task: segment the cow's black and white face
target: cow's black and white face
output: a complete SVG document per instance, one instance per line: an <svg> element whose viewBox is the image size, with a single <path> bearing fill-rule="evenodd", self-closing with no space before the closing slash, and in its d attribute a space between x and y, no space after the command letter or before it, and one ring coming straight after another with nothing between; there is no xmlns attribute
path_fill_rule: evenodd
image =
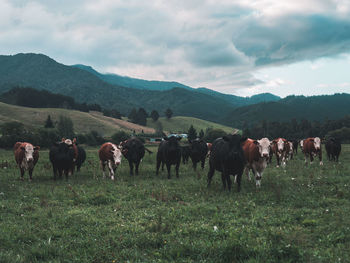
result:
<svg viewBox="0 0 350 263"><path fill-rule="evenodd" d="M269 139L267 138L263 138L259 140L257 140L257 145L259 150L260 156L264 158L268 158L270 153L271 143Z"/></svg>

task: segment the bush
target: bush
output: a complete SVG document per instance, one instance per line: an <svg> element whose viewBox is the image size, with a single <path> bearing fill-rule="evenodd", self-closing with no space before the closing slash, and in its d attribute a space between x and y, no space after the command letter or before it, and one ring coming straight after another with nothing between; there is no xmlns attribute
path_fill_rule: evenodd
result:
<svg viewBox="0 0 350 263"><path fill-rule="evenodd" d="M220 137L222 137L228 134L224 131L220 129L208 129L206 133L203 139L204 139L204 141L212 143L214 140Z"/></svg>
<svg viewBox="0 0 350 263"><path fill-rule="evenodd" d="M112 142L118 144L121 142L130 138L130 134L129 134L122 130L119 131L112 135Z"/></svg>

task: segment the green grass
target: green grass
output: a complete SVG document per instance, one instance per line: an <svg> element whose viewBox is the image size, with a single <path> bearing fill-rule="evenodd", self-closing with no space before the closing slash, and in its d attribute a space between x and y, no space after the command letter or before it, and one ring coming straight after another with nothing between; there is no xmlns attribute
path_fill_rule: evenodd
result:
<svg viewBox="0 0 350 263"><path fill-rule="evenodd" d="M219 172L215 174L210 189L206 187L207 162L204 171L194 172L190 165L181 165L179 180L174 176L168 181L165 171L155 176L155 154L145 156L140 168L140 176L129 177L127 162L123 159L121 166L117 172L116 181L102 178L98 163L97 149L91 148L87 150L87 160L80 173L76 174L67 181L63 180L53 181L47 150L42 152L30 183L26 173L24 182L19 180L19 172L15 165L12 151L0 150L0 165L7 161L11 167L0 170L0 262L318 262L350 262L350 145L345 145L338 165L324 160L325 165L321 167L317 164L305 166L301 154L287 164L286 170L269 165L264 174L260 191L256 191L254 182L249 182L244 175L242 182L242 191L238 194L235 187L231 193L223 191ZM149 147L156 153L156 148Z"/></svg>
<svg viewBox="0 0 350 263"><path fill-rule="evenodd" d="M157 122L155 122L150 118L147 119L147 126L151 127L156 129L159 122L162 124L163 130L174 133L186 133L192 124L198 133L202 128L204 132L205 132L207 128L210 128L221 129L228 133L232 133L235 129L231 127L226 126L212 122L196 118L190 117L176 116L178 117L173 117L170 119L168 119L164 117L159 118Z"/></svg>

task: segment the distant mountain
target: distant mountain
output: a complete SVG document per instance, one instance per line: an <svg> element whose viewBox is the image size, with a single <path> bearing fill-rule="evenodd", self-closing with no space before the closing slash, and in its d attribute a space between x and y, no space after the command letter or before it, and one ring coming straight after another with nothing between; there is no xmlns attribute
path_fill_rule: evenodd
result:
<svg viewBox="0 0 350 263"><path fill-rule="evenodd" d="M93 74L109 84L121 86L129 88L141 89L152 90L156 90L160 91L169 90L175 88L182 88L192 90L194 89L190 87L177 82L162 81L158 81L152 80L152 81L122 76L115 74L102 74L93 69L92 67L79 64L77 65L73 65L73 67L79 68L87 71Z"/></svg>
<svg viewBox="0 0 350 263"><path fill-rule="evenodd" d="M244 124L250 126L264 120L271 121L278 121L280 122L289 121L294 118L298 120L306 119L308 120L323 121L327 119L339 119L350 114L350 94L343 93L341 94L327 95L306 97L304 96L289 96L276 102L265 102L238 108L233 110L222 119L222 123L235 127L242 128Z"/></svg>
<svg viewBox="0 0 350 263"><path fill-rule="evenodd" d="M221 99L189 89L178 88L162 91L145 90L129 88L110 84L102 80L94 74L76 67L68 66L63 65L44 55L38 54L19 54L12 56L0 56L0 93L6 92L14 87L31 87L37 89L41 89L73 97L77 102L96 103L105 108L114 108L126 116L134 108L143 107L149 112L155 108L162 116L167 108L171 108L175 115L190 116L213 121L217 121L224 114L233 109L234 105Z"/></svg>
<svg viewBox="0 0 350 263"><path fill-rule="evenodd" d="M232 104L236 107L238 107L255 104L257 103L264 102L277 101L281 99L281 98L277 96L270 93L265 93L254 95L250 97L242 97L233 95L225 94L209 89L205 88L198 88L196 90L204 94L210 95L224 100Z"/></svg>

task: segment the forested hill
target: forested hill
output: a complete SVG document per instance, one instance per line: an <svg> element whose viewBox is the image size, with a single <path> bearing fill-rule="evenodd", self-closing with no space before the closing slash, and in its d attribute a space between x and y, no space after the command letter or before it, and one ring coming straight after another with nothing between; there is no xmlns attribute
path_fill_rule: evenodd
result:
<svg viewBox="0 0 350 263"><path fill-rule="evenodd" d="M306 97L304 96L289 96L276 102L259 103L254 105L246 106L238 108L232 111L223 118L222 122L233 127L241 128L244 126L251 126L264 120L271 121L285 122L293 119L300 120L304 119L312 121L323 121L329 119L339 119L350 114L350 94L342 93L344 94L327 95Z"/></svg>
<svg viewBox="0 0 350 263"><path fill-rule="evenodd" d="M182 88L192 90L194 89L190 87L177 82L164 81L160 81L152 80L152 81L122 76L115 74L102 74L97 71L89 66L79 64L77 65L73 65L73 67L79 68L87 71L93 74L98 77L102 80L113 85L116 85L131 88L150 90L157 90L161 91L168 90L175 88Z"/></svg>

